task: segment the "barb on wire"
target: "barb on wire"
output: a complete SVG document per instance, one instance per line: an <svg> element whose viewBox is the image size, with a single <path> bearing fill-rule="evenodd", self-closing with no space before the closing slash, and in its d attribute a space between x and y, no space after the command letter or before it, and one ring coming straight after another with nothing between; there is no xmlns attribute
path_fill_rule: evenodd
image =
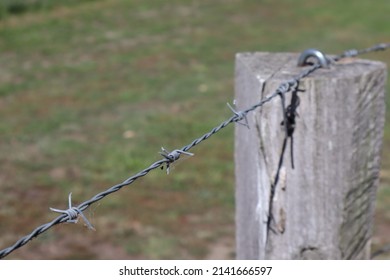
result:
<svg viewBox="0 0 390 280"><path fill-rule="evenodd" d="M72 193L69 194L68 202L69 208L66 210L62 210L50 207L49 209L54 212L66 214L68 216L68 220L65 222L72 223L77 223L78 221L78 216L80 215L82 217L86 224L89 229L94 230L96 230L95 229L88 220L80 209L76 207L72 207L72 200L71 202Z"/></svg>
<svg viewBox="0 0 390 280"><path fill-rule="evenodd" d="M339 60L343 58L350 57L354 57L363 54L371 52L383 51L389 48L390 48L390 43L382 43L372 46L372 47L360 50L355 49L351 49L346 51L342 54L333 59L335 60Z"/></svg>
<svg viewBox="0 0 390 280"><path fill-rule="evenodd" d="M194 154L181 150L177 149L172 151L172 152L167 151L165 148L161 147L162 152L160 152L160 156L161 155L167 160L166 163L166 171L168 175L170 171L170 166L171 164L179 159L181 154L185 154L191 156L195 155ZM162 170L164 166L161 166L161 168Z"/></svg>
<svg viewBox="0 0 390 280"><path fill-rule="evenodd" d="M31 240L55 225L66 222L74 222L79 214L82 217L89 227L93 228L82 212L88 208L91 204L95 203L110 194L120 190L122 188L131 184L138 179L146 175L151 171L165 165L168 173L171 164L180 158L180 154L194 155L188 152L190 149L204 141L230 124L236 122L249 127L246 116L249 113L269 102L278 95L283 95L296 88L299 81L312 73L321 67L320 63L314 65L303 71L298 75L292 79L281 84L277 90L249 108L242 111L237 111L228 105L234 114L229 118L200 137L194 140L189 144L181 148L169 152L163 148L161 154L164 158L151 164L150 166L140 171L134 175L128 178L123 182L113 186L104 191L97 194L93 197L77 206L73 207L71 203L71 195L69 195L69 209L65 210L60 210L51 208L51 210L61 214L50 222L42 225L33 230L31 233L21 238L11 246L0 251L0 258L3 258L15 250L23 246ZM382 50L390 48L390 44L380 44L373 47L352 53L354 56L360 54L369 52ZM287 126L288 117L294 115L295 110L290 107L290 111L286 110L285 126ZM345 53L336 58L338 60L346 56ZM245 123L239 122L245 119ZM293 126L290 123L290 130ZM297 102L294 106L297 107Z"/></svg>
<svg viewBox="0 0 390 280"><path fill-rule="evenodd" d="M247 117L247 112L241 111L236 111L228 102L227 104L229 108L234 114L236 118L234 121L235 122L242 125L247 127L248 129L250 128L249 125ZM233 105L236 105L236 100L234 100L233 103ZM246 122L241 122L239 121L243 120Z"/></svg>

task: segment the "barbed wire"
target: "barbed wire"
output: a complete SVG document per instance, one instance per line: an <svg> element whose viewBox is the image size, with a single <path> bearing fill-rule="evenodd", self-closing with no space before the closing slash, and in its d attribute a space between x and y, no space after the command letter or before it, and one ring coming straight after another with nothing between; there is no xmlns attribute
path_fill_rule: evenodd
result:
<svg viewBox="0 0 390 280"><path fill-rule="evenodd" d="M152 170L165 167L169 175L170 165L179 159L182 154L193 156L193 154L188 152L191 149L207 139L232 123L237 123L249 127L247 119L247 114L269 102L277 96L281 96L298 87L299 81L322 67L320 63L315 63L303 71L295 77L280 84L278 88L271 94L252 106L242 111L238 111L228 104L228 106L234 114L230 117L200 137L195 139L189 144L184 146L180 149L176 149L170 152L163 148L160 154L164 158L153 163L148 167L131 176L121 183L115 185L102 192L98 193L90 199L76 206L72 206L71 197L71 193L68 198L69 208L65 210L50 208L51 211L63 213L50 222L42 225L33 230L31 233L21 238L11 246L0 251L0 259L5 257L17 249L23 246L34 238L43 233L52 227L60 223L69 222L73 223L77 222L78 215L82 217L89 228L95 230L83 213L89 206L109 195L120 190L120 189L133 183L138 179L146 175ZM360 50L348 50L336 57L326 57L330 62L339 60L348 57L352 57L371 52L382 51L390 48L390 43L385 43L372 46L372 47ZM241 122L243 119L245 123Z"/></svg>
<svg viewBox="0 0 390 280"><path fill-rule="evenodd" d="M387 245L378 250L373 253L372 252L371 259L374 259L381 255L385 254L389 252L390 252L390 244L387 244Z"/></svg>

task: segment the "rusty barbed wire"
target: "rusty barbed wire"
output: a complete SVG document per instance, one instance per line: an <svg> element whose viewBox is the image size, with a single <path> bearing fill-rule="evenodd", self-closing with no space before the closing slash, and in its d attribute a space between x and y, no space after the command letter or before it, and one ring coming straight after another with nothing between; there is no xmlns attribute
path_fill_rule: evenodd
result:
<svg viewBox="0 0 390 280"><path fill-rule="evenodd" d="M160 154L164 158L153 163L148 167L131 176L121 183L113 186L104 191L97 194L90 199L76 206L72 206L71 201L71 193L69 196L69 208L66 210L60 210L53 208L49 209L53 211L63 213L50 222L42 225L33 230L31 233L21 238L11 246L0 251L0 259L5 257L17 249L23 246L34 238L43 233L55 225L66 222L76 222L79 215L83 218L89 228L94 229L82 212L86 210L90 205L102 199L108 195L118 191L122 188L131 184L140 178L146 175L151 171L165 166L168 174L170 165L179 159L182 154L194 155L188 151L197 145L206 140L227 126L232 123L238 123L249 127L247 120L247 114L253 111L267 103L277 96L281 96L298 87L301 80L322 67L319 63L315 63L295 77L283 83L271 94L252 106L244 110L239 111L228 105L233 112L232 116L200 137L195 139L189 144L180 149L176 149L171 152L169 152L163 148ZM353 57L361 54L378 51L382 51L390 48L390 43L376 44L372 47L360 50L350 50L346 51L340 55L330 59L336 61L346 57ZM240 122L244 119L244 123Z"/></svg>

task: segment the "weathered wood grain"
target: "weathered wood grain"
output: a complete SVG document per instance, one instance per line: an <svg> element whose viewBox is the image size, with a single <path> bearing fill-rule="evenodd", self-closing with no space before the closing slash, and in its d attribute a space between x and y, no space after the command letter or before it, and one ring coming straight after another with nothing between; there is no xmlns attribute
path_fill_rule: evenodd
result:
<svg viewBox="0 0 390 280"><path fill-rule="evenodd" d="M306 91L299 93L300 103L294 136L294 156L295 170L291 167L289 143L286 150L273 202L272 217L272 231L267 231L268 208L270 201L270 188L276 173L284 137L283 113L279 97L248 115L250 129L236 124L235 138L236 198L236 219L237 259L365 259L369 257L373 215L380 168L380 160L385 114L385 93L386 67L383 63L358 59L331 64L330 69L320 69L301 81L300 87ZM238 109L246 109L274 91L283 82L293 77L303 70L296 65L299 54L283 53L241 53L236 56L236 100ZM291 93L286 94L286 103L290 103Z"/></svg>

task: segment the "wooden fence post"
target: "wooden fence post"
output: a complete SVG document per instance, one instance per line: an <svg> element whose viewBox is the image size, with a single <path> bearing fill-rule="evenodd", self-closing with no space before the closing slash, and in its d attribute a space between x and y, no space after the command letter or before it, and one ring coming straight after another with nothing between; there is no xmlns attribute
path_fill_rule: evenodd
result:
<svg viewBox="0 0 390 280"><path fill-rule="evenodd" d="M386 65L380 62L357 59L344 59L326 69L321 68L302 80L299 87L305 92L299 92L300 102L293 140L295 170L291 167L290 146L288 142L273 201L271 228L267 228L271 185L276 174L285 134L281 101L278 97L248 115L249 129L243 125L236 125L235 134L236 201L236 234L237 259L369 259L376 190L378 185L382 142L385 114L385 101ZM306 68L296 67L299 54L283 53L241 53L236 55L236 105L238 110L246 109L276 90L280 84L296 76ZM286 104L290 103L291 93L286 93Z"/></svg>

